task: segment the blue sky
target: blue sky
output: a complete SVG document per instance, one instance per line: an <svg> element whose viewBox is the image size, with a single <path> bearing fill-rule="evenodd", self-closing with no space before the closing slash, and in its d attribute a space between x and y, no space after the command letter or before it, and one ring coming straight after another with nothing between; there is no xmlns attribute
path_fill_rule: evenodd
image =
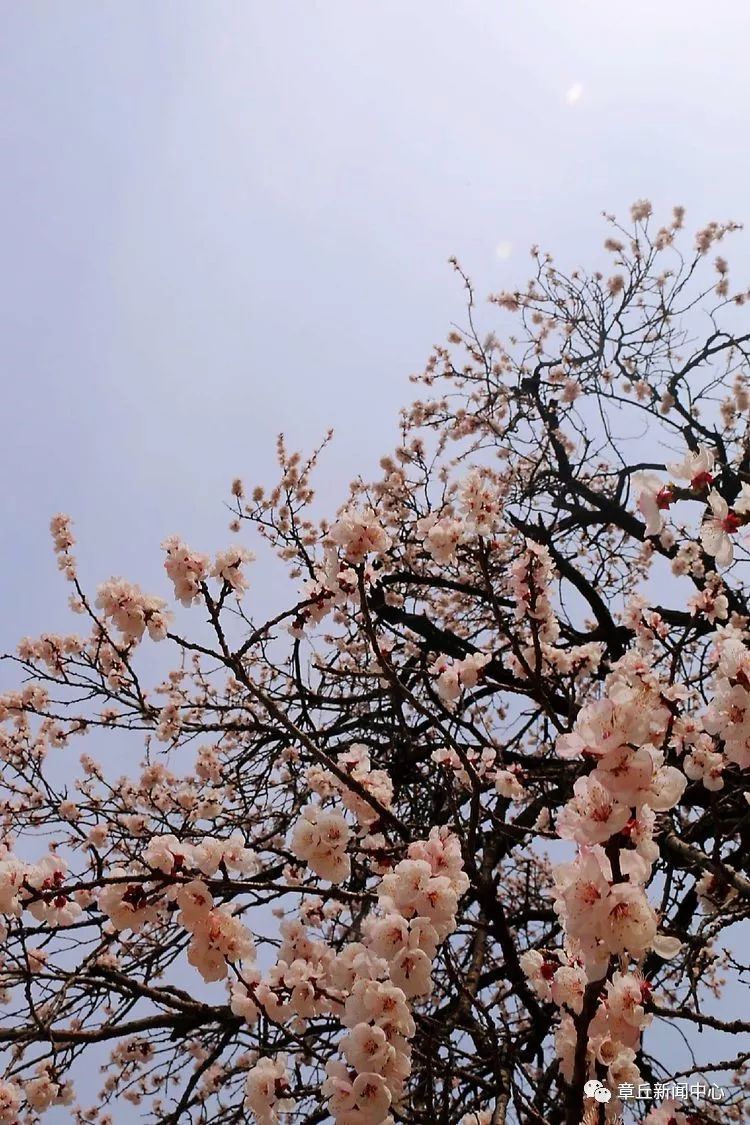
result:
<svg viewBox="0 0 750 1125"><path fill-rule="evenodd" d="M696 228L708 218L750 220L748 127L750 6L743 2L528 0L294 0L198 3L5 1L0 46L0 337L5 425L0 449L2 649L22 634L69 627L65 584L58 578L46 531L50 515L62 508L75 517L82 573L88 588L115 572L166 595L159 541L177 531L197 549L214 550L229 539L223 502L235 474L251 482L273 479L275 435L283 429L291 446L311 447L332 424L337 436L319 475L322 500L333 511L353 474L370 474L396 440L396 411L412 394L407 379L463 310L463 294L446 260L456 253L482 294L526 279L529 244L538 242L570 266L592 262L604 237L601 210L625 211L632 199L647 195L663 213L682 202ZM750 276L747 239L735 240L731 259Z"/></svg>

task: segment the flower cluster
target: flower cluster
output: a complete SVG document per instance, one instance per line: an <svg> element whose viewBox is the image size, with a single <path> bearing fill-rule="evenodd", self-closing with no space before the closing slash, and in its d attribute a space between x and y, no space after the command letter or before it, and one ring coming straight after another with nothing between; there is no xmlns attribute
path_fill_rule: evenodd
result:
<svg viewBox="0 0 750 1125"><path fill-rule="evenodd" d="M108 916L114 930L135 932L165 916L172 902L180 909L176 921L192 934L187 959L208 982L226 977L228 962L239 962L254 956L254 944L246 928L227 906L215 907L212 895L202 876L210 878L221 872L236 871L244 875L256 873L258 866L256 854L246 847L240 833L235 833L228 840L206 837L197 845L180 841L171 834L153 838L142 853L142 871L112 868L112 881L99 893L99 907Z"/></svg>
<svg viewBox="0 0 750 1125"><path fill-rule="evenodd" d="M460 660L449 657L441 657L430 667L430 672L437 676L437 688L439 696L447 703L452 703L457 700L463 691L476 686L483 670L491 661L491 655L483 653L474 653Z"/></svg>
<svg viewBox="0 0 750 1125"><path fill-rule="evenodd" d="M288 1087L289 1076L284 1055L273 1058L263 1057L248 1071L245 1087L245 1104L252 1112L258 1125L278 1125L281 1113L291 1112L294 1107L293 1101L283 1096Z"/></svg>
<svg viewBox="0 0 750 1125"><path fill-rule="evenodd" d="M227 963L239 963L255 958L255 946L250 932L234 914L228 905L214 907L212 897L201 880L195 880L180 887L176 895L177 904L181 908L176 921L192 934L187 956L189 963L197 969L205 981L210 982L224 979L227 975Z"/></svg>
<svg viewBox="0 0 750 1125"><path fill-rule="evenodd" d="M510 568L509 588L514 602L514 615L518 621L530 619L544 626L544 640L554 640L559 630L550 599L550 587L555 575L555 569L548 550L545 546L526 540L523 551Z"/></svg>
<svg viewBox="0 0 750 1125"><path fill-rule="evenodd" d="M329 1109L338 1125L386 1125L392 1121L389 1110L398 1103L411 1067L410 1041L416 1028L406 1000L429 995L432 989L431 967L441 942L454 930L459 899L468 887L458 839L446 829L433 828L428 839L409 845L407 857L382 879L378 892L381 913L367 919L366 946L375 956L375 960L358 956L358 970L374 969L374 975L359 975L352 983L344 1008L343 1023L350 1030L340 1045L349 1067L340 1062L329 1063L323 1090L329 1100ZM386 965L388 981L378 978Z"/></svg>
<svg viewBox="0 0 750 1125"><path fill-rule="evenodd" d="M343 514L329 532L329 539L342 549L345 557L351 564L356 565L363 562L368 554L383 555L391 545L391 539L372 510L350 510Z"/></svg>
<svg viewBox="0 0 750 1125"><path fill-rule="evenodd" d="M72 1105L74 1094L72 1083L58 1081L51 1071L50 1066L40 1063L36 1068L37 1077L25 1083L24 1090L25 1097L29 1106L38 1113L42 1113L49 1108L56 1105Z"/></svg>
<svg viewBox="0 0 750 1125"><path fill-rule="evenodd" d="M502 507L502 494L495 480L489 475L478 470L474 470L465 477L460 490L461 507L464 513L467 529L477 535L490 538L498 528Z"/></svg>
<svg viewBox="0 0 750 1125"><path fill-rule="evenodd" d="M28 663L35 662L46 666L49 671L56 674L60 673L64 665L66 657L81 655L85 649L85 643L82 638L72 634L65 635L45 633L38 638L25 638L19 643L17 651L20 659Z"/></svg>
<svg viewBox="0 0 750 1125"><path fill-rule="evenodd" d="M16 1125L20 1117L20 1112L22 1093L21 1088L14 1082L0 1080L0 1125Z"/></svg>
<svg viewBox="0 0 750 1125"><path fill-rule="evenodd" d="M49 1065L40 1062L35 1069L36 1077L26 1080L21 1087L17 1082L0 1080L0 1125L16 1125L22 1120L20 1110L24 1097L28 1107L37 1114L41 1114L49 1108L58 1105L71 1106L75 1094L71 1082L60 1082L54 1076Z"/></svg>
<svg viewBox="0 0 750 1125"><path fill-rule="evenodd" d="M410 1050L408 1040L414 1035L415 1027L403 990L389 983L361 977L355 982L346 1002L342 1023L350 1030L341 1045L349 1066L335 1060L326 1064L327 1076L321 1091L328 1099L329 1111L338 1125L392 1125L391 1106L402 1094L404 1081L410 1072Z"/></svg>
<svg viewBox="0 0 750 1125"><path fill-rule="evenodd" d="M586 990L595 987L599 1002L587 1030L587 1064L592 1075L596 1064L607 1068L608 1087L616 1093L620 1084L641 1081L635 1060L642 1030L651 1022L644 1006L650 995L649 987L639 974L625 971L629 960L640 963L650 950L665 958L673 957L682 946L678 940L658 933L658 916L644 890L659 852L654 837L656 813L669 810L679 801L687 783L682 771L665 763L664 753L655 747L665 739L678 691L667 695L643 656L633 649L616 664L605 681L603 699L582 707L572 732L558 737L557 750L565 758L581 757L595 763L593 770L575 781L572 796L557 818L557 835L578 845L576 858L555 868L554 908L564 926L565 949L553 954L531 949L521 957L524 969L537 992L559 1006L563 1012L556 1041L564 1075L571 1079L579 1034L573 1017L581 1014ZM613 964L620 968L607 977Z"/></svg>
<svg viewBox="0 0 750 1125"><path fill-rule="evenodd" d="M8 850L0 847L0 914L9 917L20 917L25 908L37 921L60 927L71 926L81 915L82 909L77 898L66 893L64 886L67 867L62 857L50 854L35 863L26 863L16 857ZM0 937L5 929L0 921Z"/></svg>
<svg viewBox="0 0 750 1125"><path fill-rule="evenodd" d="M170 616L165 610L166 603L163 599L145 594L138 585L130 583L121 578L112 578L98 587L96 607L101 610L104 618L111 621L121 634L122 642L127 645L139 644L146 630L153 641L163 640L167 634Z"/></svg>
<svg viewBox="0 0 750 1125"><path fill-rule="evenodd" d="M750 768L750 649L737 637L728 631L721 635L717 647L717 660L715 672L713 697L703 717L703 728L711 735L718 736L723 742L726 757L743 769ZM724 758L713 754L707 761L711 768L719 770ZM706 770L702 768L693 751L694 769L700 769L705 776Z"/></svg>
<svg viewBox="0 0 750 1125"><path fill-rule="evenodd" d="M436 563L444 565L452 561L459 545L463 541L465 533L464 527L461 521L451 516L438 517L435 513L417 520L417 532L423 540L425 549Z"/></svg>
<svg viewBox="0 0 750 1125"><path fill-rule="evenodd" d="M672 477L683 484L665 483L653 472L634 474L633 479L637 495L637 505L646 522L646 536L664 536L665 530L664 512L678 499L698 500L708 505L700 528L700 543L704 552L714 558L717 566L726 567L732 563L734 556L733 536L750 518L750 484L742 483L739 494L731 503L712 485L720 472L715 463L715 454L708 446L700 445L696 451L687 453L682 462L666 465Z"/></svg>
<svg viewBox="0 0 750 1125"><path fill-rule="evenodd" d="M344 817L339 812L323 810L319 805L310 804L303 808L293 830L290 845L295 856L304 862L320 876L334 883L342 882L350 875L351 865L347 852L350 830Z"/></svg>
<svg viewBox="0 0 750 1125"><path fill-rule="evenodd" d="M50 532L52 536L54 549L57 557L58 566L68 580L72 581L76 574L75 560L70 551L76 542L72 532L70 517L60 512L50 520Z"/></svg>
<svg viewBox="0 0 750 1125"><path fill-rule="evenodd" d="M526 539L523 549L510 565L505 584L511 601L520 641L506 658L508 667L518 677L524 679L539 673L573 675L579 682L598 669L604 647L597 642L559 647L560 625L553 603L552 590L553 583L558 576L547 546Z"/></svg>
<svg viewBox="0 0 750 1125"><path fill-rule="evenodd" d="M162 544L167 556L164 564L166 572L174 586L175 597L187 608L202 595L200 588L208 575L210 562L208 556L192 551L178 537L174 536L165 540Z"/></svg>
<svg viewBox="0 0 750 1125"><path fill-rule="evenodd" d="M248 589L248 580L241 566L253 561L256 557L252 552L242 547L232 547L218 553L215 557L211 572L211 576L222 581L239 597Z"/></svg>
<svg viewBox="0 0 750 1125"><path fill-rule="evenodd" d="M364 789L382 808L390 809L392 804L393 786L390 776L385 770L372 769L369 750L365 745L356 743L338 756L338 765ZM339 793L342 803L355 817L360 826L371 827L379 818L378 809L364 799L356 790L329 773L331 788Z"/></svg>
<svg viewBox="0 0 750 1125"><path fill-rule="evenodd" d="M153 837L143 854L143 863L150 868L171 875L190 869L198 871L208 877L214 876L221 867L232 870L244 875L253 874L258 870L258 858L255 852L245 846L244 837L236 830L229 838L224 839L208 836L203 837L198 844L181 841L171 834Z"/></svg>

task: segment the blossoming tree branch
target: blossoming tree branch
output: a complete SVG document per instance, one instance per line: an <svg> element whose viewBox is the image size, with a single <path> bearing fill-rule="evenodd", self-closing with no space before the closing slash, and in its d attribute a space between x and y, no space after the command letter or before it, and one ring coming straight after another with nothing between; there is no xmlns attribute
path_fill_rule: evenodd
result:
<svg viewBox="0 0 750 1125"><path fill-rule="evenodd" d="M331 522L312 517L314 463L279 446L280 482L269 492L232 485L234 546L209 555L175 537L164 541L164 589L147 593L124 577L90 588L76 565L70 518L56 515L50 527L78 629L23 640L5 668L21 673L0 700L2 771L0 890L3 1079L0 1083L0 1123L35 1122L60 1103L76 1123L241 1123L600 1125L633 1113L654 1125L739 1120L747 1093L747 920L750 909L750 622L747 539L750 531L750 374L745 290L735 289L719 249L733 223L687 233L681 208L660 228L643 200L623 227L610 216L606 271L565 275L538 250L528 287L492 297L499 335L478 332L475 296L466 276L467 324L436 349L418 383L423 397L403 413L400 442L374 481L357 480ZM623 1102L622 1088L675 1079L674 1045L689 1042L683 1075L731 1076L725 1104ZM287 608L268 617L248 544L259 534L290 575ZM608 1102L586 1097L594 1079L612 1094ZM719 1003L725 989L733 995L731 1018ZM134 768L120 777L126 742Z"/></svg>

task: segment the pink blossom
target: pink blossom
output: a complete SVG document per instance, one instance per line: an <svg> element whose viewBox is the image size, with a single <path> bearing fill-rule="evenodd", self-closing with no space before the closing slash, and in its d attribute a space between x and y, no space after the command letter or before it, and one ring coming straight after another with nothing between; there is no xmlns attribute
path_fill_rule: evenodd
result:
<svg viewBox="0 0 750 1125"><path fill-rule="evenodd" d="M703 746L694 746L684 760L683 766L685 774L692 780L701 780L706 789L713 791L720 791L724 785L723 772L727 762L720 753L714 752Z"/></svg>
<svg viewBox="0 0 750 1125"><path fill-rule="evenodd" d="M350 875L350 861L346 851L350 833L348 826L340 813L323 811L318 805L307 805L303 810L293 830L290 846L296 856L307 863L316 873L334 883L341 883Z"/></svg>
<svg viewBox="0 0 750 1125"><path fill-rule="evenodd" d="M116 930L138 932L147 924L155 920L159 912L159 907L149 895L142 882L135 880L131 883L119 881L127 875L124 869L115 867L110 870L111 876L118 880L105 886L99 894L99 908L108 916Z"/></svg>
<svg viewBox="0 0 750 1125"><path fill-rule="evenodd" d="M202 880L194 879L180 886L176 892L176 901L181 910L178 919L179 923L192 931L205 922L209 913L213 907L213 899L209 890Z"/></svg>
<svg viewBox="0 0 750 1125"><path fill-rule="evenodd" d="M352 1028L360 1023L372 1022L383 1028L389 1033L393 1032L410 1039L415 1033L415 1025L402 989L391 984L373 980L359 979L354 982L349 996L346 1001L343 1022L346 1027Z"/></svg>
<svg viewBox="0 0 750 1125"><path fill-rule="evenodd" d="M648 900L642 887L628 883L619 883L612 887L605 903L606 918L601 931L602 940L611 953L619 954L625 952L636 958L642 957L651 946L656 935L657 923L656 915Z"/></svg>
<svg viewBox="0 0 750 1125"><path fill-rule="evenodd" d="M492 659L489 654L474 653L460 660L448 657L441 657L430 667L430 672L438 676L437 689L441 698L447 702L454 702L460 695L463 690L475 687L483 669Z"/></svg>
<svg viewBox="0 0 750 1125"><path fill-rule="evenodd" d="M151 868L170 875L193 864L193 848L188 844L181 844L174 835L168 834L163 836L154 837L144 851L143 856L143 862Z"/></svg>
<svg viewBox="0 0 750 1125"><path fill-rule="evenodd" d="M394 1048L390 1045L387 1035L381 1027L362 1022L354 1026L341 1042L342 1050L350 1065L359 1072L370 1072L381 1073L394 1053Z"/></svg>
<svg viewBox="0 0 750 1125"><path fill-rule="evenodd" d="M121 578L112 578L98 587L96 607L100 609L105 619L109 619L121 633L123 642L127 644L138 644L147 630L152 640L162 640L166 635L171 615L164 610L166 604L163 599L144 594L138 586L130 583Z"/></svg>
<svg viewBox="0 0 750 1125"><path fill-rule="evenodd" d="M488 537L494 534L498 526L502 500L501 493L491 480L478 470L474 470L465 479L460 489L461 506L465 515L467 527L478 535Z"/></svg>
<svg viewBox="0 0 750 1125"><path fill-rule="evenodd" d="M637 498L637 507L646 520L645 536L658 536L664 528L663 510L668 507L671 502L671 493L660 478L651 473L639 473L633 475L632 479L636 490Z"/></svg>
<svg viewBox="0 0 750 1125"><path fill-rule="evenodd" d="M568 864L561 865L555 869L556 895L555 909L559 914L564 915L567 929L572 936L597 936L601 931L608 913L611 872L610 865L599 847L581 850L575 860Z"/></svg>
<svg viewBox="0 0 750 1125"><path fill-rule="evenodd" d="M241 967L241 980L234 983L231 988L230 999L230 1006L233 1013L243 1018L249 1026L254 1026L260 1018L261 1006L258 1000L253 997L261 978L260 970L253 964L247 965L243 963Z"/></svg>
<svg viewBox="0 0 750 1125"><path fill-rule="evenodd" d="M167 555L164 566L168 576L174 585L175 597L185 606L189 606L201 596L201 584L209 574L209 557L192 551L177 537L173 535L161 544Z"/></svg>
<svg viewBox="0 0 750 1125"><path fill-rule="evenodd" d="M228 907L219 907L206 912L200 911L191 926L192 937L188 950L188 960L201 974L207 982L223 979L227 976L227 962L237 962L254 957L254 945L250 933L237 917L233 916ZM186 925L187 917L183 916Z"/></svg>
<svg viewBox="0 0 750 1125"><path fill-rule="evenodd" d="M462 523L456 519L446 516L438 519L434 514L417 521L417 532L423 539L425 549L438 564L446 564L451 562L455 556L458 545L462 542L464 531Z"/></svg>
<svg viewBox="0 0 750 1125"><path fill-rule="evenodd" d="M242 569L243 564L252 562L256 556L252 552L242 547L231 547L216 554L211 572L211 576L220 580L228 585L239 598L248 588L248 581Z"/></svg>
<svg viewBox="0 0 750 1125"><path fill-rule="evenodd" d="M700 539L705 552L715 558L716 564L720 566L729 566L733 560L734 550L731 535L738 529L740 521L734 512L730 511L727 501L715 490L710 490L708 499L712 515L705 519L701 527Z"/></svg>
<svg viewBox="0 0 750 1125"><path fill-rule="evenodd" d="M285 1056L281 1055L274 1058L266 1057L260 1058L254 1067L248 1072L245 1085L245 1104L252 1110L258 1125L278 1125L281 1113L291 1112L294 1104L287 1098L279 1096L279 1092L288 1088L289 1080Z"/></svg>
<svg viewBox="0 0 750 1125"><path fill-rule="evenodd" d="M392 1097L384 1079L380 1074L372 1072L362 1072L352 1079L346 1069L336 1064L329 1063L327 1068L328 1076L322 1087L323 1094L329 1098L329 1108L338 1125L383 1125L393 1120L388 1115Z"/></svg>
<svg viewBox="0 0 750 1125"><path fill-rule="evenodd" d="M432 990L432 982L431 973L432 967L431 958L422 950L418 948L403 948L396 955L391 962L389 970L392 983L403 990L404 994L409 998L429 995Z"/></svg>
<svg viewBox="0 0 750 1125"><path fill-rule="evenodd" d="M21 1089L16 1083L0 1080L0 1125L15 1125L20 1119L21 1095Z"/></svg>
<svg viewBox="0 0 750 1125"><path fill-rule="evenodd" d="M680 463L668 463L667 467L671 474L678 479L688 481L693 489L702 490L708 487L713 481L715 458L713 451L707 446L700 444L695 452L689 451Z"/></svg>
<svg viewBox="0 0 750 1125"><path fill-rule="evenodd" d="M12 856L0 860L0 914L20 916L21 912L20 891L26 872L26 866Z"/></svg>
<svg viewBox="0 0 750 1125"><path fill-rule="evenodd" d="M51 854L43 857L37 864L28 866L25 873L25 881L28 886L38 893L28 904L27 909L37 921L63 927L73 924L82 914L81 906L64 892L64 884L67 867L65 861L60 857Z"/></svg>
<svg viewBox="0 0 750 1125"><path fill-rule="evenodd" d="M361 563L368 554L384 555L391 545L391 540L373 511L359 511L353 510L343 514L328 534L332 542L341 547L347 560L354 565Z"/></svg>
<svg viewBox="0 0 750 1125"><path fill-rule="evenodd" d="M631 215L634 222L639 223L645 222L652 214L653 210L651 202L645 199L639 199L631 207Z"/></svg>
<svg viewBox="0 0 750 1125"><path fill-rule="evenodd" d="M575 1013L580 1013L582 1009L584 993L588 982L585 972L581 966L575 965L561 965L554 973L550 987L551 998L560 1007L565 1006Z"/></svg>
<svg viewBox="0 0 750 1125"><path fill-rule="evenodd" d="M606 1010L609 1032L612 1037L629 1047L635 1048L639 1044L642 1031L651 1024L653 1017L646 1013L644 1006L650 995L650 987L643 977L638 974L616 971L606 986Z"/></svg>
<svg viewBox="0 0 750 1125"><path fill-rule="evenodd" d="M510 770L505 770L501 769L496 772L495 777L495 787L496 791L499 795L511 800L518 801L522 800L527 792L519 780L518 775Z"/></svg>
<svg viewBox="0 0 750 1125"><path fill-rule="evenodd" d="M600 784L594 775L577 779L574 786L574 795L557 818L557 831L559 836L566 839L572 839L584 844L603 843L622 829L630 817L629 806L618 803L611 790Z"/></svg>
<svg viewBox="0 0 750 1125"><path fill-rule="evenodd" d="M24 1094L27 1102L30 1107L40 1113L55 1105L71 1105L74 1096L72 1084L64 1082L60 1082L53 1078L49 1068L43 1064L39 1064L36 1068L37 1077L25 1083L24 1088Z"/></svg>
<svg viewBox="0 0 750 1125"><path fill-rule="evenodd" d="M519 963L525 975L537 994L544 1000L552 1000L551 983L552 979L559 966L559 962L555 959L548 958L541 951L534 949L530 949L523 952L519 957Z"/></svg>

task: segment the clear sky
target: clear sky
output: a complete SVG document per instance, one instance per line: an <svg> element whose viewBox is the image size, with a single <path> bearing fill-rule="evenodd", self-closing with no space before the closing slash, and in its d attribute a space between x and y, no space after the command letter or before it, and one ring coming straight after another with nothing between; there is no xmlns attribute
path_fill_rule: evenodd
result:
<svg viewBox="0 0 750 1125"><path fill-rule="evenodd" d="M284 429L292 446L311 447L332 424L337 438L319 476L324 498L333 510L354 473L370 474L396 440L396 411L411 395L407 379L463 310L463 295L445 260L456 253L483 293L526 280L529 244L537 241L568 265L589 264L605 236L599 214L647 195L663 213L682 202L696 227L709 218L750 220L750 150L748 143L750 7L745 0L566 0L211 0L207 2L4 0L0 41L0 332L4 421L0 455L2 650L22 634L71 626L48 541L48 517L62 508L75 517L82 574L89 587L115 572L166 595L159 542L176 531L197 549L214 550L229 539L223 502L235 474L251 482L273 479L275 434ZM750 255L743 235L731 255L750 277Z"/></svg>

